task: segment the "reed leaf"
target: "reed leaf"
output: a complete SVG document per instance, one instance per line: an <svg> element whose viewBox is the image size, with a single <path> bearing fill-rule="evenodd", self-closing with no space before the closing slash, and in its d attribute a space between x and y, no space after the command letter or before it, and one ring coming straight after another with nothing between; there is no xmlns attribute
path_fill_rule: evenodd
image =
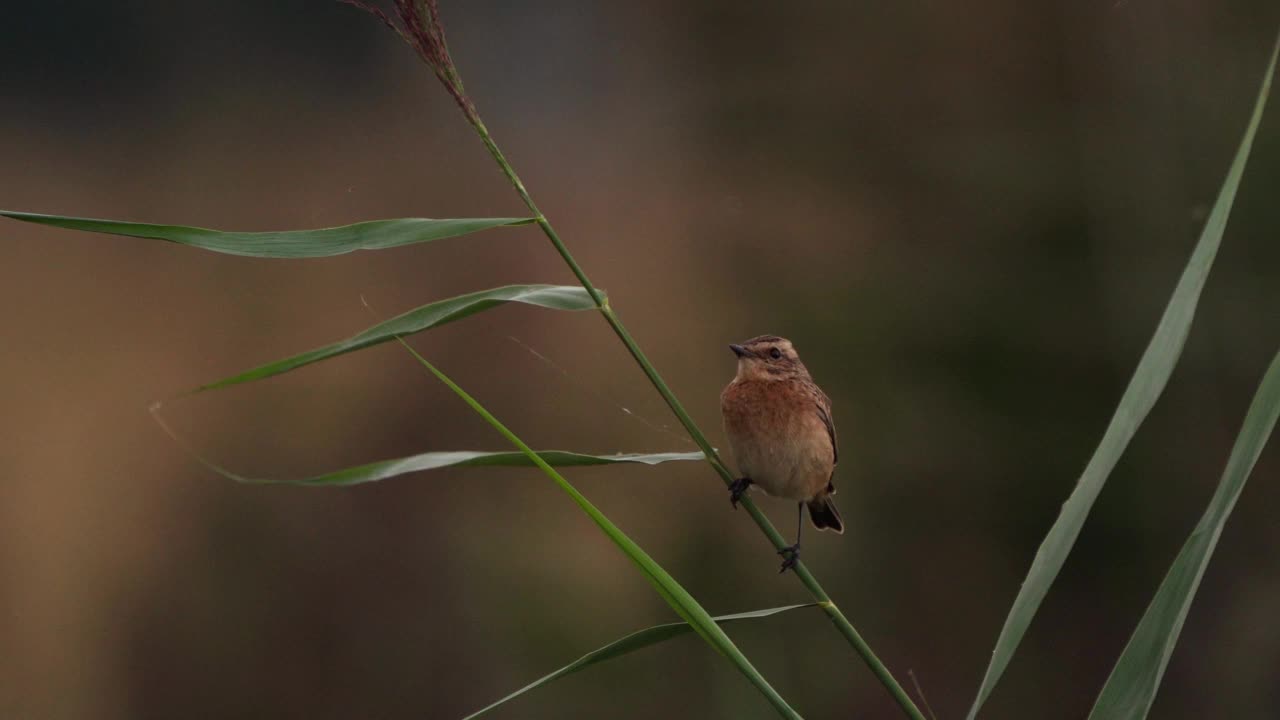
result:
<svg viewBox="0 0 1280 720"><path fill-rule="evenodd" d="M332 486L348 486L383 480L401 475L424 471L457 467L535 467L533 460L521 452L466 451L438 451L379 461L308 477L287 479L255 477L238 474L191 451L206 468L227 479L246 484L276 484L319 487ZM702 452L674 453L634 453L607 455L594 455L558 450L535 451L545 462L554 467L574 467L625 464L655 465L676 461L700 461L704 459ZM164 430L180 443L185 444L156 413L156 418Z"/></svg>
<svg viewBox="0 0 1280 720"><path fill-rule="evenodd" d="M0 210L0 215L21 221L74 230L171 242L225 254L262 258L287 259L326 257L362 250L376 250L455 237L493 228L534 223L532 218L439 219L409 218L369 221L338 227L311 230L260 232L230 232L196 227L140 223Z"/></svg>
<svg viewBox="0 0 1280 720"><path fill-rule="evenodd" d="M573 662L519 689L483 708L466 716L463 720L472 720L526 693L578 672L592 665L615 659L648 647L694 632L693 626L686 622L658 625L637 631L584 655ZM821 603L808 603L719 616L711 618L718 626L740 621L762 619L799 609L817 607Z"/></svg>
<svg viewBox="0 0 1280 720"><path fill-rule="evenodd" d="M518 303L560 310L588 310L596 307L591 295L581 287L544 285L512 285L476 292L426 304L377 324L347 339L283 359L265 364L235 375L199 387L194 392L220 388L270 377L317 362L446 324L507 303Z"/></svg>

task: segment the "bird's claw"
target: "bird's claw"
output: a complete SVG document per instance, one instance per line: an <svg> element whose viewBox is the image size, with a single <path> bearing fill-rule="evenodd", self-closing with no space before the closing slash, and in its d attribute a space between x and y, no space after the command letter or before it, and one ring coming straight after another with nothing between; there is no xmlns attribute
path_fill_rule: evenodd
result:
<svg viewBox="0 0 1280 720"><path fill-rule="evenodd" d="M752 482L749 478L743 477L734 481L729 485L731 505L736 509L739 502Z"/></svg>
<svg viewBox="0 0 1280 720"><path fill-rule="evenodd" d="M789 569L793 569L799 558L800 550L800 546L798 542L797 544L786 547L778 551L779 555L783 556L783 561L779 573L784 573Z"/></svg>

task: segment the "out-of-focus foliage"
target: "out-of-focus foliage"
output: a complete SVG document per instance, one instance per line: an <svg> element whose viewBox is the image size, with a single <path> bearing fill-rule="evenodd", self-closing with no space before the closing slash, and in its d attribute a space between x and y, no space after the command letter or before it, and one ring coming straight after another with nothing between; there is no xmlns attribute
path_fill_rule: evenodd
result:
<svg viewBox="0 0 1280 720"><path fill-rule="evenodd" d="M992 659L968 716L974 718L1004 672L1022 638L1071 551L1089 513L1107 479L1137 431L1161 395L1180 357L1191 328L1196 309L1221 242L1270 92L1277 50L1273 50L1246 130L1199 239L1157 327L1094 454L1039 549L1002 628ZM1144 716L1158 682L1137 692L1148 696L1141 708ZM1168 656L1156 667L1145 667L1142 672L1158 679ZM1113 693L1128 695L1125 678L1113 684Z"/></svg>
<svg viewBox="0 0 1280 720"><path fill-rule="evenodd" d="M1280 357L1279 353L1270 366L1251 405L1216 492L1204 514L1178 555L1112 672L1090 715L1092 720L1133 719L1145 718L1151 707L1199 586L1227 520L1238 500L1251 471L1271 435L1280 414Z"/></svg>

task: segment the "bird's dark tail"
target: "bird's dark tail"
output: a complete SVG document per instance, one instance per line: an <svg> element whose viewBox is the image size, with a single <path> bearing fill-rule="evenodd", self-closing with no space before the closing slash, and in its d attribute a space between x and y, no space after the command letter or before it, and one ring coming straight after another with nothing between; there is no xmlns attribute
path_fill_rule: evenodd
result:
<svg viewBox="0 0 1280 720"><path fill-rule="evenodd" d="M832 499L828 495L807 503L813 525L819 530L830 530L842 535L844 530L842 521Z"/></svg>

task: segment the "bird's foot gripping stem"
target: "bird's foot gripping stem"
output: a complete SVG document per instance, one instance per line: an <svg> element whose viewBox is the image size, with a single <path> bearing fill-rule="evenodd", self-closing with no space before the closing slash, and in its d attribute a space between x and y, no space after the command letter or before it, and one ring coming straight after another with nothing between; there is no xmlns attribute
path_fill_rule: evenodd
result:
<svg viewBox="0 0 1280 720"><path fill-rule="evenodd" d="M783 561L779 573L783 573L793 568L798 561L800 553L800 546L798 543L784 548L778 551L779 555L783 556Z"/></svg>
<svg viewBox="0 0 1280 720"><path fill-rule="evenodd" d="M729 485L731 505L736 509L738 503L749 487L752 483L751 478L743 477L734 481Z"/></svg>

